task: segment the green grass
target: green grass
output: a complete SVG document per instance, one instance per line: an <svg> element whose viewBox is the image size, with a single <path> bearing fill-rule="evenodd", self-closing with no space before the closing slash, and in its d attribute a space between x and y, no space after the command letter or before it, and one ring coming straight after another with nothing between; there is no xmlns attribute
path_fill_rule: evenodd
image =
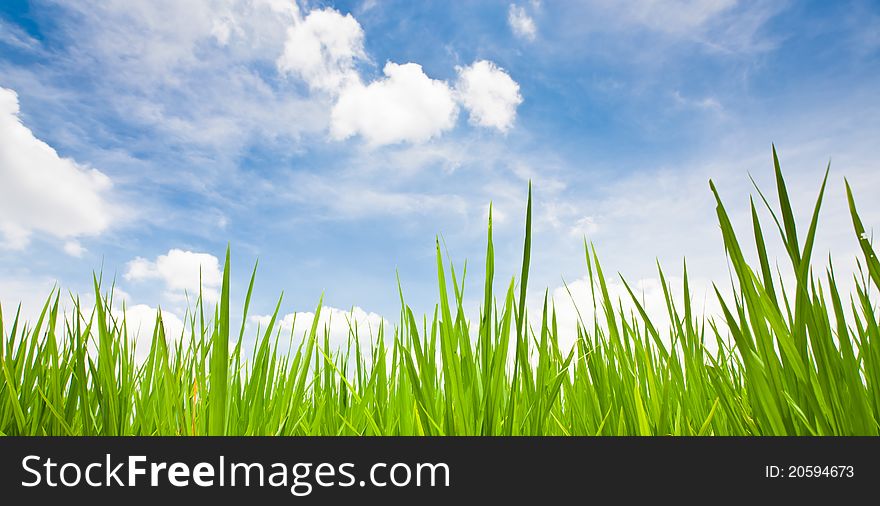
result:
<svg viewBox="0 0 880 506"><path fill-rule="evenodd" d="M352 327L347 348L331 348L328 330L319 328L320 302L307 336L282 335L277 319L280 303L249 354L243 352L244 323L236 336L231 327L228 250L218 308L210 308L199 299L186 317L184 335L169 339L158 316L146 360L136 361L126 322L111 313L112 301L95 279L96 307L86 313L75 297L73 317L64 318L58 292L49 296L38 319L30 325L0 312L0 431L7 435L578 435L877 435L880 430L880 326L871 293L880 287L880 266L846 185L855 236L862 250L853 294L841 294L832 268L812 269L812 251L825 185L824 180L807 230L798 230L775 151L776 203L758 194L773 216L773 228L783 242L792 281L784 285L768 257L764 231L752 202L753 227L747 245L757 248L758 266L747 263L743 236L737 236L714 183L718 220L733 279L731 296L715 289L723 313L716 319L694 313L686 269L683 278L683 303L675 303L667 278L660 272L671 325L661 328L651 321L636 294L624 283L631 299L624 303L609 296L609 284L593 248L585 244L586 264L596 303L589 302L596 324L579 323L574 347L561 349L555 311L545 295L542 314L527 316L526 296L531 245L531 191L527 213L522 268L519 278L498 280L506 289L496 295L490 209L483 302L478 320L467 320L463 306L464 277L445 264L437 243L438 302L432 316L417 317L406 303L401 289L401 317L394 329L383 325L371 339ZM245 322L253 285L252 276L242 318ZM368 339L371 353L362 355L361 349Z"/></svg>

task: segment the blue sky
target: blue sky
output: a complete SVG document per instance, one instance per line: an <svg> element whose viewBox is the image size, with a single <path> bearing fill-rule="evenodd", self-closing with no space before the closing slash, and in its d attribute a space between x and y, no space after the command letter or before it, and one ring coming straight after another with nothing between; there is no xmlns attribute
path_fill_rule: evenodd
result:
<svg viewBox="0 0 880 506"><path fill-rule="evenodd" d="M323 291L327 305L397 319L396 271L409 301L418 311L431 311L435 300L434 237L441 234L455 262L469 261L469 279L481 279L487 205L494 203L499 280L518 272L528 180L535 188L534 297L547 288L559 296L563 278L585 294L582 238L594 241L609 270L638 281L648 297L656 288L656 260L676 275L685 256L696 282L724 281L727 273L707 180L717 181L738 222L745 225L751 172L760 183L770 185L770 142L777 145L797 203L807 212L829 158L833 174L819 245L844 261L856 254L841 191L844 176L854 184L866 224L880 223L878 149L880 134L880 5L869 1L835 2L630 0L570 2L409 2L405 1L299 2L284 0L101 1L13 0L0 4L0 270L0 299L6 308L20 301L32 309L54 284L78 292L87 291L93 269L115 276L128 304L146 313L158 305L182 317L184 293L201 265L209 285L227 243L232 244L235 287L240 298L252 264L259 257L255 314L269 311L284 290L283 312L310 311ZM477 308L479 283L469 284L468 303Z"/></svg>

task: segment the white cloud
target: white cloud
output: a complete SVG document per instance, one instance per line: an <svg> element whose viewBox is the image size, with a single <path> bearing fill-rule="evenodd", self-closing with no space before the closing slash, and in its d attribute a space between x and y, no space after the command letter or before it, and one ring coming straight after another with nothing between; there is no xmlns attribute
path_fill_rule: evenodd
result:
<svg viewBox="0 0 880 506"><path fill-rule="evenodd" d="M234 19L227 17L213 21L211 33L221 46L226 46L230 43L230 38L234 33L239 36L242 35L242 31L237 25Z"/></svg>
<svg viewBox="0 0 880 506"><path fill-rule="evenodd" d="M46 107L62 113L76 103L76 112L124 111L125 131L142 132L117 143L121 152L154 152L156 146L174 146L182 161L175 171L149 170L126 172L127 177L140 181L198 188L229 182L229 173L237 170L237 156L253 142L263 140L297 146L302 137L326 132L329 104L326 97L311 97L278 83L274 68L283 51L288 30L299 11L294 0L84 0L60 4L51 40L64 51L54 56L50 65L25 69L17 85L22 91L32 80L49 90L42 93ZM93 145L77 131L78 121L55 126L74 141L83 141L83 148L111 158L113 154ZM90 87L71 89L58 83L72 74L90 82ZM102 132L108 144L119 142L117 128ZM201 163L206 155L212 159L212 164ZM137 164L150 165L138 157ZM28 93L36 95L33 85Z"/></svg>
<svg viewBox="0 0 880 506"><path fill-rule="evenodd" d="M27 245L32 232L41 232L60 238L68 238L85 235L95 235L106 229L112 222L112 211L105 199L105 193L111 186L110 178L98 170L83 166L71 159L62 157L50 146L34 136L33 132L21 122L18 95L12 90L0 87L0 198L0 234L3 247L20 249Z"/></svg>
<svg viewBox="0 0 880 506"><path fill-rule="evenodd" d="M591 236L599 231L599 226L592 216L586 216L577 220L571 229L571 234L572 234L578 237Z"/></svg>
<svg viewBox="0 0 880 506"><path fill-rule="evenodd" d="M334 93L338 93L348 86L360 84L360 78L355 68L356 60L367 60L363 47L364 33L358 21L349 14L344 15L333 9L327 8L320 10L312 10L303 20L296 16L294 23L288 30L283 53L277 61L278 69L283 73L292 74L304 80L311 89Z"/></svg>
<svg viewBox="0 0 880 506"><path fill-rule="evenodd" d="M39 48L40 44L37 40L32 37L25 31L16 25L8 22L0 17L0 43L24 50L33 50Z"/></svg>
<svg viewBox="0 0 880 506"><path fill-rule="evenodd" d="M79 71L99 75L110 106L130 112L130 122L155 128L164 142L185 144L197 161L202 158L199 148L210 147L220 155L215 173L175 174L175 184L210 185L234 165L235 156L256 138L298 142L305 136L327 131L334 140L360 136L371 146L428 141L455 127L459 105L450 83L428 77L418 63L388 63L377 81L365 76L357 66L371 61L365 50L365 30L353 15L329 8L298 7L296 2L281 0L194 0L187 2L142 0L97 2L89 0L66 7L80 23L63 25L61 32L76 55L90 55L86 58L70 58ZM308 90L281 84L263 74L267 64ZM162 174L148 171L149 177L162 178Z"/></svg>
<svg viewBox="0 0 880 506"><path fill-rule="evenodd" d="M324 92L335 100L330 113L330 135L338 141L361 135L371 147L405 142L420 143L438 136L454 127L458 116L458 99L471 111L471 122L477 125L495 127L505 132L512 125L516 107L522 100L518 85L503 71L490 62L480 61L460 70L459 89L456 94L447 82L430 78L419 64L387 62L383 69L383 77L369 82L362 77L356 68L357 62L369 60L364 48L364 30L351 14L343 14L331 8L310 11L303 19L297 12L293 17L295 22L288 29L283 53L276 62L279 72L297 77L307 84L312 91Z"/></svg>
<svg viewBox="0 0 880 506"><path fill-rule="evenodd" d="M360 346L363 352L368 352L378 336L379 327L384 323L386 336L393 333L393 325L378 314L373 312L368 312L360 307L355 307L350 311L323 305L318 323L318 337L323 338L325 329L329 331L330 344L332 351L345 350L348 342L350 332L356 327ZM288 337L293 330L294 348L301 339L307 335L314 320L315 312L296 312L287 314L275 321L275 328L276 332L280 327L282 338ZM251 322L259 324L262 333L270 321L271 315L256 315L250 317Z"/></svg>
<svg viewBox="0 0 880 506"><path fill-rule="evenodd" d="M677 44L683 42L700 44L710 51L726 54L743 54L764 52L778 47L784 36L776 31L762 30L767 22L793 3L785 1L763 0L738 1L734 0L593 0L589 2L558 2L554 16L566 21L554 27L553 37L571 52L586 52L612 59L625 60L632 64L654 64L669 58L678 50ZM586 35L597 32L613 34L605 39L608 44L595 45L582 43ZM621 50L627 54L615 56L611 54ZM651 41L646 43L646 35Z"/></svg>
<svg viewBox="0 0 880 506"><path fill-rule="evenodd" d="M508 11L508 23L514 34L518 37L531 41L535 39L537 32L536 26L532 18L523 7L511 4Z"/></svg>
<svg viewBox="0 0 880 506"><path fill-rule="evenodd" d="M30 231L15 223L0 221L0 239L3 239L0 243L0 248L4 249L19 250L23 249L28 245L30 238Z"/></svg>
<svg viewBox="0 0 880 506"><path fill-rule="evenodd" d="M384 68L385 78L377 80L367 85L351 85L343 91L331 114L331 133L335 139L345 139L355 135L362 135L370 145L382 145L403 142L424 142L452 128L456 121L458 109L452 90L446 82L428 78L420 65L414 63L398 64L389 61Z"/></svg>
<svg viewBox="0 0 880 506"><path fill-rule="evenodd" d="M139 361L143 361L147 356L149 352L159 310L143 303L126 308L124 314L129 340L136 344L135 355ZM162 309L161 313L163 328L166 338L166 342L170 344L178 342L181 338L184 327L183 321L176 314Z"/></svg>
<svg viewBox="0 0 880 506"><path fill-rule="evenodd" d="M175 0L83 0L79 2L68 2L62 7L74 11L75 25L62 24L60 29L72 31L73 43L91 50L90 59L126 72L125 76L107 76L138 79L141 83L129 83L147 89L159 82L168 85L178 85L187 70L205 69L205 64L219 64L212 42L228 50L225 54L226 60L251 59L264 59L266 50L277 51L283 43L286 29L299 12L294 0L190 0L183 2Z"/></svg>
<svg viewBox="0 0 880 506"><path fill-rule="evenodd" d="M383 216L401 217L415 214L428 215L464 215L468 207L467 201L459 195L451 194L437 194L372 187L361 180L344 180L337 176L327 177L311 175L296 175L292 180L292 191L286 195L292 201L306 204L322 210L331 218L354 219L361 219L366 217ZM315 199L313 195L323 195L322 199Z"/></svg>
<svg viewBox="0 0 880 506"><path fill-rule="evenodd" d="M712 113L718 116L722 116L725 114L725 110L722 104L716 97L708 96L701 98L691 98L683 96L677 89L672 94L673 101L678 107L694 109Z"/></svg>
<svg viewBox="0 0 880 506"><path fill-rule="evenodd" d="M713 19L732 8L737 4L736 0L637 0L615 1L606 0L607 4L614 6L615 10L624 17L655 30L680 34L693 31L700 28Z"/></svg>
<svg viewBox="0 0 880 506"><path fill-rule="evenodd" d="M721 311L710 282L716 282L727 303L731 303L730 272L715 214L716 204L706 182L711 178L715 181L750 265L757 265L748 195L754 193L747 169L772 201L775 189L769 147L756 140L738 140L719 142L724 150L669 169L643 167L613 181L598 183L595 195L559 196L575 203L570 218L593 216L604 232L595 241L613 300L622 296L625 310L631 301L616 273L620 272L640 298L644 290L647 311L661 330L669 324L656 271L658 261L673 286L673 296L681 302L682 261L686 258L695 315L718 316ZM837 134L800 144L796 140L807 137L802 129L812 130L814 121L793 121L778 145L785 148L779 154L799 230L807 226L829 154L834 156L812 257L817 276L822 277L831 253L842 293L853 293L852 273L858 272L854 261L861 256L854 236L842 179L859 182L852 188L864 223L880 224L880 206L870 192L880 184L880 174L875 167L877 148L869 141L870 134L853 129L851 116L842 131L826 122L823 127ZM592 302L589 283L580 277L585 270L581 238L547 233L550 242L537 241L544 247L533 249L533 267L550 272L530 278L536 288L552 283L549 278L567 271L566 279L579 278L569 285L588 326L592 323ZM770 217L757 198L771 265L778 265L786 281L791 278L791 267ZM550 290L557 306L559 328L573 340L576 316L563 287ZM868 124L875 112L862 115L856 124ZM538 315L541 303L530 301L531 314ZM757 129L749 135L762 138L766 134ZM707 331L709 347L714 345L711 331ZM561 220L566 227L578 222Z"/></svg>
<svg viewBox="0 0 880 506"><path fill-rule="evenodd" d="M141 257L137 257L128 263L124 279L131 281L157 279L162 281L166 290L166 295L176 300L181 300L186 292L194 300L198 295L201 286L201 292L206 302L214 302L218 299L222 276L219 260L216 256L206 253L198 253L176 249L171 249L167 254L158 256L154 262Z"/></svg>
<svg viewBox="0 0 880 506"><path fill-rule="evenodd" d="M37 275L30 275L23 273L0 271L0 308L3 312L4 322L14 315L20 304L21 308L21 317L23 321L35 322L51 291L58 288L59 281L51 276Z"/></svg>
<svg viewBox="0 0 880 506"><path fill-rule="evenodd" d="M80 242L75 240L71 240L64 243L63 248L64 252L69 255L77 258L82 257L85 252L87 252L86 248L82 246Z"/></svg>
<svg viewBox="0 0 880 506"><path fill-rule="evenodd" d="M378 6L379 2L378 0L364 0L360 5L358 9L358 13L364 13L370 11L374 9Z"/></svg>
<svg viewBox="0 0 880 506"><path fill-rule="evenodd" d="M114 286L111 294L114 306L126 303L131 300L131 295L117 286Z"/></svg>
<svg viewBox="0 0 880 506"><path fill-rule="evenodd" d="M457 118L458 107L449 85L443 81L433 80L425 74L420 65L413 63L399 64L388 61L384 68L384 77L365 84L356 68L356 62L368 60L364 47L364 32L357 20L349 14L344 15L333 9L311 10L303 20L298 14L288 31L284 51L277 61L278 71L301 78L313 91L324 91L336 99L330 114L330 132L333 138L341 140L360 135L372 146L409 142L423 142L453 127Z"/></svg>
<svg viewBox="0 0 880 506"><path fill-rule="evenodd" d="M561 348L567 350L575 343L577 336L577 325L580 319L590 333L594 324L598 322L600 327L606 327L602 305L602 295L598 284L591 290L589 277L583 277L567 284L552 289L550 294L556 313ZM672 322L670 318L662 285L658 276L627 282L667 347L671 342L669 332ZM692 303L697 317L717 318L722 312L709 280L692 277L689 281ZM642 322L641 318L631 296L622 282L616 276L612 277L607 274L606 285L616 312L621 306L626 315L637 315L637 321ZM678 311L683 312L684 293L681 277L669 276L666 280L669 285L670 294ZM532 319L540 317L540 306L532 300L531 309ZM709 338L706 343L710 350L716 349L714 339Z"/></svg>
<svg viewBox="0 0 880 506"><path fill-rule="evenodd" d="M470 122L483 127L493 127L503 132L507 131L512 127L516 117L516 109L523 100L517 83L503 70L490 61L480 60L467 67L457 67L459 78L455 88L464 107L468 109Z"/></svg>

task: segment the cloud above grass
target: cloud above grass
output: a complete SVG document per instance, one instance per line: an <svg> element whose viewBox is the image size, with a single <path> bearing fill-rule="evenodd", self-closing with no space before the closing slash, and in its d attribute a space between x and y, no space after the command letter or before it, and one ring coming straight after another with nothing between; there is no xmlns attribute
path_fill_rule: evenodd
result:
<svg viewBox="0 0 880 506"><path fill-rule="evenodd" d="M517 108L523 101L518 83L513 80L506 71L490 61L484 60L478 60L469 66L457 68L459 77L456 86L456 90L463 105L469 112L469 120L472 124L484 127L495 128L502 132L507 132L513 126Z"/></svg>
<svg viewBox="0 0 880 506"><path fill-rule="evenodd" d="M389 332L393 332L394 325L377 313L367 311L360 307L353 307L350 311L329 306L322 306L318 321L317 336L322 342L325 331L329 333L329 340L331 352L346 350L350 336L356 332L359 338L359 345L362 352L369 356L371 344L375 344L379 334L380 326L384 326L385 338ZM288 313L278 317L275 323L276 332L280 329L282 338L293 336L293 346L296 347L303 338L307 337L315 318L315 313L310 311ZM250 322L258 326L262 335L270 321L272 315L255 315L250 317Z"/></svg>
<svg viewBox="0 0 880 506"><path fill-rule="evenodd" d="M591 280L587 275L571 282L550 289L549 294L552 307L555 312L560 347L564 350L570 349L577 342L578 326L582 325L591 333L595 325L607 330L601 287L598 279ZM606 278L606 290L617 317L621 310L626 317L634 316L641 321L639 306L645 313L667 347L671 344L670 332L673 326L667 304L667 294L659 277L653 276L636 280L627 280L626 285L617 277ZM711 282L704 278L690 278L688 282L690 293L690 301L698 318L718 318L722 311ZM679 313L683 313L684 301L683 278L667 274L665 278L669 297ZM533 321L541 315L541 301L533 298L529 304ZM718 348L714 339L707 339L705 343L708 349L714 351ZM722 285L719 289L726 296L728 290ZM633 297L639 302L637 307Z"/></svg>
<svg viewBox="0 0 880 506"><path fill-rule="evenodd" d="M219 259L212 254L195 252L178 249L170 249L167 254L160 255L154 260L138 257L128 262L124 276L125 280L137 282L148 280L158 280L162 282L165 290L166 296L173 300L182 301L188 295L193 301L201 293L206 302L212 303L218 300L222 276Z"/></svg>
<svg viewBox="0 0 880 506"><path fill-rule="evenodd" d="M21 249L27 246L33 233L38 232L63 239L100 234L110 226L113 220L113 210L107 200L107 194L112 185L110 178L98 170L61 156L54 148L38 138L22 121L17 92L0 86L0 189L0 246L10 249Z"/></svg>
<svg viewBox="0 0 880 506"><path fill-rule="evenodd" d="M123 314L130 339L135 346L135 355L138 361L144 361L148 356L157 319L161 316L161 321L166 338L166 342L170 344L178 342L183 334L184 324L180 317L171 312L155 308L145 304L138 304L126 308Z"/></svg>

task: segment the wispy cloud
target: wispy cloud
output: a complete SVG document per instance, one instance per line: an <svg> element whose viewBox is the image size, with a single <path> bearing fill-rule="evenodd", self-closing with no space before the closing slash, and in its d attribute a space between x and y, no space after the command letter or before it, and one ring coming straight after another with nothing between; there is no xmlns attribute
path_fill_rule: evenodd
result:
<svg viewBox="0 0 880 506"><path fill-rule="evenodd" d="M537 34L537 28L534 19L529 15L524 7L514 4L510 4L508 11L508 23L512 31L516 36L529 41L534 41Z"/></svg>
<svg viewBox="0 0 880 506"><path fill-rule="evenodd" d="M153 261L138 257L127 263L124 279L130 282L138 282L150 280L159 280L163 283L166 296L175 301L182 301L188 298L194 302L201 294L207 303L216 302L219 296L219 291L222 275L218 258L210 253L195 252L178 249L171 249L166 254L160 255Z"/></svg>
<svg viewBox="0 0 880 506"><path fill-rule="evenodd" d="M33 51L40 48L40 42L27 33L27 32L18 26L7 21L0 17L0 43L21 50Z"/></svg>
<svg viewBox="0 0 880 506"><path fill-rule="evenodd" d="M453 128L458 115L458 105L452 90L446 82L429 78L420 65L412 63L400 65L388 61L383 70L385 77L374 81L367 85L354 85L345 88L331 112L331 135L340 140L360 134L372 147L403 142L421 143L435 137Z"/></svg>

